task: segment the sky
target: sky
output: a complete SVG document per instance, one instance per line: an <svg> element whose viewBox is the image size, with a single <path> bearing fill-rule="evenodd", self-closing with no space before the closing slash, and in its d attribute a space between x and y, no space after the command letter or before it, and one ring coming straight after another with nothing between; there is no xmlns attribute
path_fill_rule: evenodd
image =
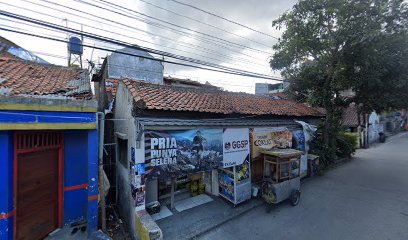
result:
<svg viewBox="0 0 408 240"><path fill-rule="evenodd" d="M271 70L268 63L272 52L272 47L278 40L221 19L193 8L179 4L172 0L130 0L116 1L108 0L119 6L108 6L105 0L67 0L63 1L47 0L0 0L0 9L6 11L68 27L89 32L129 43L160 50L233 68L280 77L279 73ZM296 0L222 0L203 0L199 1L187 0L175 0L197 7L278 38L283 33L272 27L272 22L295 4ZM164 64L164 71L165 75L195 80L203 83L207 81L226 90L254 93L256 82L276 83L275 81L213 72L168 64ZM67 45L64 43L32 37L0 30L0 35L31 51L47 61L59 65L67 65ZM37 27L37 25L20 22L2 15L0 19L0 28L12 29L62 39L68 38L66 33ZM102 63L103 59L110 52L84 48L83 62L86 67L88 59L96 63ZM84 44L119 50L119 46L84 38ZM165 60L173 60L166 56ZM125 6L128 10L119 7ZM110 11L99 8L108 8Z"/></svg>

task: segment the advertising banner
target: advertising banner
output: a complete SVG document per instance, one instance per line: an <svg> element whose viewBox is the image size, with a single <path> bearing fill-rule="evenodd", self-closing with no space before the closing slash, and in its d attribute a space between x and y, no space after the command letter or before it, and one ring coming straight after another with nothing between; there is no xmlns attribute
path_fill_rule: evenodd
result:
<svg viewBox="0 0 408 240"><path fill-rule="evenodd" d="M251 134L251 144L252 150L251 148L252 159L259 157L261 155L260 151L267 149L276 148L292 148L292 134L287 128L283 127L270 127L268 128L256 128L252 129Z"/></svg>
<svg viewBox="0 0 408 240"><path fill-rule="evenodd" d="M165 178L175 177L202 171L208 171L222 166L223 154L223 141L222 139L223 129L195 129L193 130L150 131L145 131L145 172L147 179L152 177Z"/></svg>
<svg viewBox="0 0 408 240"><path fill-rule="evenodd" d="M243 164L245 160L249 159L250 150L249 139L249 128L227 128L223 130L222 140L223 138L223 167L229 167Z"/></svg>

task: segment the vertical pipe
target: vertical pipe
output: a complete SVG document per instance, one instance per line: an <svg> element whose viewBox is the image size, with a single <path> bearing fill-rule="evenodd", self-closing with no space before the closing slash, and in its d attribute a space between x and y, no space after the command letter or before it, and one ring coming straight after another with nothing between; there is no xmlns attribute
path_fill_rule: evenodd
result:
<svg viewBox="0 0 408 240"><path fill-rule="evenodd" d="M104 113L100 112L97 113L98 117L98 131L99 135L98 142L99 140L98 147L98 165L99 179L100 199L102 230L104 232L106 232L106 208L104 183L103 156L104 133L104 129L105 117Z"/></svg>

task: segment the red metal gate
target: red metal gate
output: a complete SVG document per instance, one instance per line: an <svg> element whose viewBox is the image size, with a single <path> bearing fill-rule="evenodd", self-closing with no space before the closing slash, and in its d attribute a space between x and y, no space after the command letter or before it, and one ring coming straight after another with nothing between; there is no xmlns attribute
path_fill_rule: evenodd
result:
<svg viewBox="0 0 408 240"><path fill-rule="evenodd" d="M63 189L63 133L55 131L34 132L28 131L15 132L14 141L14 204L16 212L14 220L14 239L42 239L50 232L62 225Z"/></svg>

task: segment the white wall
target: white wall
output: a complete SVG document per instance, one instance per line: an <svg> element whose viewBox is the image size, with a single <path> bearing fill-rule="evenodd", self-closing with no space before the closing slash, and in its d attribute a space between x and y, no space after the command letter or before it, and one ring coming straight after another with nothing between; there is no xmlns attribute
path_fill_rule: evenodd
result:
<svg viewBox="0 0 408 240"><path fill-rule="evenodd" d="M147 58L152 58L154 57L148 53L144 51L128 48L124 48L119 51L141 56L145 56L146 58L128 55L123 54L116 52L112 53L108 58L108 77L110 78L119 79L123 77L135 80L141 80L159 84L163 84L163 65L158 61L154 61Z"/></svg>
<svg viewBox="0 0 408 240"><path fill-rule="evenodd" d="M119 136L125 136L128 144L127 149L127 167L124 167L117 157L117 170L116 174L118 202L119 212L127 226L130 234L133 239L137 239L136 235L135 220L135 203L131 195L131 187L129 162L131 158L130 150L135 144L135 124L131 113L133 98L121 80L117 91L114 112L115 130L116 138Z"/></svg>
<svg viewBox="0 0 408 240"><path fill-rule="evenodd" d="M384 125L380 124L380 116L375 111L370 114L369 119L370 126L369 127L369 143L375 142L379 140L379 133L382 132L383 132L383 126Z"/></svg>

